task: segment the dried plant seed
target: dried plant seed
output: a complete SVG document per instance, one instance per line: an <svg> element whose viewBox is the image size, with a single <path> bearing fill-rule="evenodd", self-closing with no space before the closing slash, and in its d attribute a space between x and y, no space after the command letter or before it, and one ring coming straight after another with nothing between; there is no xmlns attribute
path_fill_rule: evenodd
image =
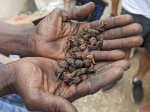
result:
<svg viewBox="0 0 150 112"><path fill-rule="evenodd" d="M76 66L74 65L75 59L71 57L66 57L65 59L68 63L69 64L73 66Z"/></svg>
<svg viewBox="0 0 150 112"><path fill-rule="evenodd" d="M64 76L64 80L67 81L72 78L77 74L77 70L76 70L71 73L66 73Z"/></svg>
<svg viewBox="0 0 150 112"><path fill-rule="evenodd" d="M88 51L90 52L91 51L98 50L98 47L96 46L91 46L93 45L89 46L88 47Z"/></svg>
<svg viewBox="0 0 150 112"><path fill-rule="evenodd" d="M95 37L91 37L89 41L92 46L93 44L93 46L97 43L97 39Z"/></svg>
<svg viewBox="0 0 150 112"><path fill-rule="evenodd" d="M63 68L58 68L60 69L56 69L56 72L55 70L57 77L60 73L61 74L66 70Z"/></svg>
<svg viewBox="0 0 150 112"><path fill-rule="evenodd" d="M79 52L80 51L78 47L74 47L73 49L72 47L72 52Z"/></svg>
<svg viewBox="0 0 150 112"><path fill-rule="evenodd" d="M89 38L89 34L88 36L87 34L82 37L84 38Z"/></svg>
<svg viewBox="0 0 150 112"><path fill-rule="evenodd" d="M62 79L67 85L78 84L88 78L87 73L95 73L94 64L96 64L96 63L94 59L94 55L92 53L86 56L84 60L82 57L82 56L81 52L87 49L90 51L96 50L100 50L102 46L103 42L103 38L102 38L98 41L96 37L98 35L105 30L104 29L105 24L100 25L102 26L93 29L91 28L83 28L82 32L75 36L71 36L73 35L68 36L68 40L65 47L64 46L64 51L69 52L69 55L70 53L71 57L66 57L65 60L58 60L58 63L61 68L55 71L58 78L58 79ZM85 77L82 77L83 76Z"/></svg>
<svg viewBox="0 0 150 112"><path fill-rule="evenodd" d="M83 28L84 33L85 32L88 32L88 28Z"/></svg>
<svg viewBox="0 0 150 112"><path fill-rule="evenodd" d="M57 60L58 63L61 68L68 68L69 67L67 61L63 60Z"/></svg>
<svg viewBox="0 0 150 112"><path fill-rule="evenodd" d="M78 84L83 80L79 77L74 77L72 83L74 84Z"/></svg>
<svg viewBox="0 0 150 112"><path fill-rule="evenodd" d="M92 53L88 55L87 54L86 58L91 60L93 64L97 64L96 63L94 59L94 55Z"/></svg>
<svg viewBox="0 0 150 112"><path fill-rule="evenodd" d="M85 74L86 74L87 70L87 68L79 68L81 69L77 69L77 74L75 75L79 76Z"/></svg>
<svg viewBox="0 0 150 112"><path fill-rule="evenodd" d="M69 36L68 39L70 42L74 42L75 41L75 37L73 36Z"/></svg>
<svg viewBox="0 0 150 112"><path fill-rule="evenodd" d="M99 50L101 49L103 42L104 41L97 41L96 45Z"/></svg>
<svg viewBox="0 0 150 112"><path fill-rule="evenodd" d="M78 59L82 59L82 56L80 52L76 52L75 54L75 58Z"/></svg>
<svg viewBox="0 0 150 112"><path fill-rule="evenodd" d="M75 65L77 68L81 68L83 65L83 61L81 60L75 60Z"/></svg>
<svg viewBox="0 0 150 112"><path fill-rule="evenodd" d="M89 29L87 34L91 37L96 36L96 35L93 31L92 29Z"/></svg>
<svg viewBox="0 0 150 112"><path fill-rule="evenodd" d="M86 50L86 46L87 48L86 43L83 44L79 47L81 51L82 51Z"/></svg>
<svg viewBox="0 0 150 112"><path fill-rule="evenodd" d="M79 44L81 45L85 43L85 40L83 38L79 38L78 41Z"/></svg>
<svg viewBox="0 0 150 112"><path fill-rule="evenodd" d="M76 41L72 42L70 46L73 48L74 47L78 47L78 43L79 42Z"/></svg>
<svg viewBox="0 0 150 112"><path fill-rule="evenodd" d="M86 80L88 78L87 75L82 75L81 77L82 81Z"/></svg>
<svg viewBox="0 0 150 112"><path fill-rule="evenodd" d="M90 68L87 69L87 73L95 73L95 69L90 67Z"/></svg>
<svg viewBox="0 0 150 112"><path fill-rule="evenodd" d="M69 67L69 72L72 72L76 70L76 67L71 65Z"/></svg>
<svg viewBox="0 0 150 112"><path fill-rule="evenodd" d="M64 52L67 52L70 48L70 42L68 41L67 40L66 45L64 48Z"/></svg>
<svg viewBox="0 0 150 112"><path fill-rule="evenodd" d="M92 62L91 61L90 59L84 59L84 66L86 67L90 67Z"/></svg>

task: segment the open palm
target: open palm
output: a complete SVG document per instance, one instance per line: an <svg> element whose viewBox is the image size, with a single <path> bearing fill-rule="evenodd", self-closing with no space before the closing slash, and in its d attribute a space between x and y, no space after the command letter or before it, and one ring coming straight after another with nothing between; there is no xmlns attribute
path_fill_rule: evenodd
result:
<svg viewBox="0 0 150 112"><path fill-rule="evenodd" d="M88 23L73 21L71 20L80 20L84 18L90 14L93 10L94 9L94 5L93 3L89 3L82 6L78 6L68 10L60 9L55 9L36 26L33 28L34 33L29 34L30 38L29 37L32 47L35 56L39 56L46 57L53 59L64 59L65 55L64 47L66 46L68 36L71 34L76 35L81 32L83 28L96 28L102 25L102 24L106 24L104 32L97 36L97 39L103 38L104 42L102 46L102 50L104 51L108 51L113 52L109 50L111 50L129 48L135 47L141 45L143 41L141 37L135 35L139 35L142 30L141 26L138 24L131 24L133 20L133 18L129 15L124 15L112 18L104 19L105 20L100 20L89 23ZM97 54L106 55L106 52L98 51L94 52L93 53L93 54ZM119 54L118 57L117 57L113 55L112 58L114 57L118 59L120 59ZM115 51L114 54L115 54L119 53Z"/></svg>
<svg viewBox="0 0 150 112"><path fill-rule="evenodd" d="M25 58L20 60L15 64L16 73L14 78L14 82L10 87L12 91L13 89L15 94L16 93L20 95L23 99L25 103L25 104L29 110L48 111L55 112L57 109L57 112L76 112L76 111L75 107L69 102L72 102L81 97L91 94L93 94L99 90L106 85L121 78L123 74L123 72L129 68L129 62L126 60L122 60L114 62L109 64L104 62L102 63L98 63L95 65L95 69L98 70L97 74L87 74L87 78L82 82L80 84L76 85L75 84L70 86L66 85L62 80L57 81L57 79L55 73L55 69L59 68L57 61L45 58Z"/></svg>

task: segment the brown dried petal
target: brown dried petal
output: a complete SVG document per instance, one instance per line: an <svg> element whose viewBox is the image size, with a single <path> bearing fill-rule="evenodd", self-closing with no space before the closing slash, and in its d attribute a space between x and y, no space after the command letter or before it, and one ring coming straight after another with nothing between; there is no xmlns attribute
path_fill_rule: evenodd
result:
<svg viewBox="0 0 150 112"><path fill-rule="evenodd" d="M77 74L77 70L76 70L71 73L65 73L64 76L64 80L65 82L70 79L72 78Z"/></svg>
<svg viewBox="0 0 150 112"><path fill-rule="evenodd" d="M97 64L96 63L94 59L94 55L92 53L88 55L87 54L86 58L91 60L93 64Z"/></svg>

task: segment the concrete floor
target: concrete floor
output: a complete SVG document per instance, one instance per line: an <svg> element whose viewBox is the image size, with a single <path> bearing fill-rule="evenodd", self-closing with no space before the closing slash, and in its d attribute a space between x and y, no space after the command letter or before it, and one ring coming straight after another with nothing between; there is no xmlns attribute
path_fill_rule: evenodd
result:
<svg viewBox="0 0 150 112"><path fill-rule="evenodd" d="M93 95L87 96L78 100L73 103L78 110L80 112L136 112L139 105L146 104L150 103L150 80L150 72L147 73L143 80L144 94L144 99L142 103L137 105L137 104L134 103L131 96L132 96L132 78L134 74L136 74L139 65L139 61L141 54L142 49L140 49L138 48L135 53L134 57L130 60L131 64L131 68L127 71L125 73L123 78L119 81L115 87L106 93L104 93L101 91L100 91ZM110 6L105 10L104 14L102 18L104 18L109 17L110 13L110 8L112 7ZM121 9L120 7L122 6L119 6L119 11L118 11L119 13Z"/></svg>

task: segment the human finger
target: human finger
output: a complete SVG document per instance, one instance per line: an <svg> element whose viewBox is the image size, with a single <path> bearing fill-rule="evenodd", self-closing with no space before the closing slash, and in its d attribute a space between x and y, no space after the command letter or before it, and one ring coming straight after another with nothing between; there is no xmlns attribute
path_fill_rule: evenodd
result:
<svg viewBox="0 0 150 112"><path fill-rule="evenodd" d="M138 35L142 32L142 28L140 24L135 23L133 24L132 24L125 26L112 29L107 30L102 33L96 37L98 38L96 39L100 40L102 38L105 40L109 40L121 38L132 36Z"/></svg>
<svg viewBox="0 0 150 112"><path fill-rule="evenodd" d="M83 26L89 27L92 28L96 28L101 26L104 25L104 27L105 31L106 30L113 28L114 28L122 26L127 25L133 22L133 17L131 15L125 14L126 15L122 15L118 16L105 19L98 20L93 22L83 24ZM103 24L107 24L105 25Z"/></svg>
<svg viewBox="0 0 150 112"><path fill-rule="evenodd" d="M30 99L30 103L26 105L28 106L27 107L29 110L36 111L53 112L77 112L77 110L70 102L63 98L58 96L54 96L54 95L47 93L43 93L45 94L39 94L39 97L34 98L33 95ZM42 93L41 91L40 93ZM34 96L36 96L35 94ZM33 104L30 104L31 103Z"/></svg>
<svg viewBox="0 0 150 112"><path fill-rule="evenodd" d="M107 71L108 70L114 67L122 67L124 71L125 71L130 68L130 64L128 60L124 59L124 60L115 61L115 62L107 64L108 65L102 65L101 63L97 63L95 66L95 70L97 71L97 74L100 74Z"/></svg>
<svg viewBox="0 0 150 112"><path fill-rule="evenodd" d="M92 2L90 2L86 4L81 6L77 6L66 10L62 11L61 15L64 19L63 18L64 21L69 20L81 20L85 18L94 10L95 6L96 5Z"/></svg>
<svg viewBox="0 0 150 112"><path fill-rule="evenodd" d="M92 54L93 54L95 61L109 60L113 60L111 61L115 60L119 60L124 58L125 57L125 53L122 51L116 50L112 50L110 51L95 51L87 52L85 51L82 55L82 56L84 59L87 55Z"/></svg>
<svg viewBox="0 0 150 112"><path fill-rule="evenodd" d="M103 50L107 50L118 49L131 48L140 46L143 42L143 38L140 36L132 36L130 37L125 38L110 40L105 40L104 39L103 44L101 48Z"/></svg>

